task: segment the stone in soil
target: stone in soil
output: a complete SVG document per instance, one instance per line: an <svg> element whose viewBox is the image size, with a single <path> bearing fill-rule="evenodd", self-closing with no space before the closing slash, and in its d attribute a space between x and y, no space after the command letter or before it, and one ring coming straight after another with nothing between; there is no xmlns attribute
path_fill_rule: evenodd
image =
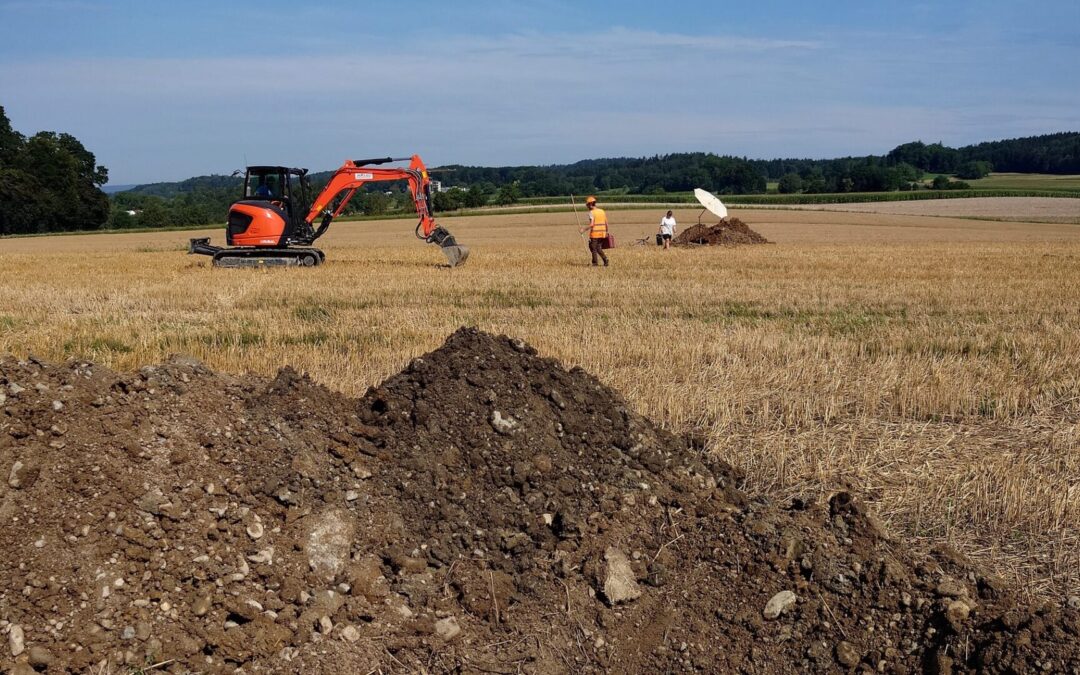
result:
<svg viewBox="0 0 1080 675"><path fill-rule="evenodd" d="M635 600L643 594L637 582L628 557L621 551L613 547L608 547L605 551L604 556L606 567L602 589L604 595L611 604L618 604Z"/></svg>
<svg viewBox="0 0 1080 675"><path fill-rule="evenodd" d="M10 652L13 657L16 657L23 653L25 646L24 628L17 624L9 626L8 639Z"/></svg>
<svg viewBox="0 0 1080 675"><path fill-rule="evenodd" d="M777 593L769 599L763 610L763 616L767 619L776 619L791 607L796 604L797 598L793 592L786 590Z"/></svg>

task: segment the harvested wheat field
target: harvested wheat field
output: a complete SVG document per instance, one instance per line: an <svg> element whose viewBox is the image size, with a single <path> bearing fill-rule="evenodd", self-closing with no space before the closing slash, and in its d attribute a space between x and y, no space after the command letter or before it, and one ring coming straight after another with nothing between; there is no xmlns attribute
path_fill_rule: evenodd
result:
<svg viewBox="0 0 1080 675"><path fill-rule="evenodd" d="M611 269L592 270L570 213L444 219L444 224L474 250L466 267L447 271L437 250L412 240L409 221L338 223L324 241L328 263L315 269L216 270L182 252L189 233L70 236L0 241L6 287L0 305L0 397L0 542L0 620L20 655L0 661L7 668L130 670L160 662L164 672L359 672L806 671L1071 672L1080 667L1080 540L1076 524L1080 509L1080 226L849 213L739 210L737 216L776 245L662 250L647 246L614 249ZM623 241L655 232L660 213L616 210L611 230ZM681 230L698 214L677 211Z"/></svg>

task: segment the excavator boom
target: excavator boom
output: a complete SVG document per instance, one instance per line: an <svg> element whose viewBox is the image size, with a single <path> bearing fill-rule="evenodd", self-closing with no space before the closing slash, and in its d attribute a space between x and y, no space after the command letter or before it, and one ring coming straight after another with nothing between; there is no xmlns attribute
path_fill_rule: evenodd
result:
<svg viewBox="0 0 1080 675"><path fill-rule="evenodd" d="M313 228L315 220L321 216L321 221L317 229L313 229L312 241L325 233L331 223L345 208L360 187L371 182L406 180L419 218L416 228L416 236L424 241L438 245L446 256L450 266L455 267L464 263L470 254L468 248L458 244L449 232L436 224L431 207L430 178L424 164L418 154L408 158L384 158L346 161L334 174L323 190L315 199L305 221ZM409 161L409 168L379 168L373 166L398 161Z"/></svg>

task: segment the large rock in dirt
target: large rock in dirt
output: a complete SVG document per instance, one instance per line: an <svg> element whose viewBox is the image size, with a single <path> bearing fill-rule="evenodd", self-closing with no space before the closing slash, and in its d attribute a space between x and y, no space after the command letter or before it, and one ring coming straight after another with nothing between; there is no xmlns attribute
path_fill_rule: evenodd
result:
<svg viewBox="0 0 1080 675"><path fill-rule="evenodd" d="M40 469L38 465L30 461L25 462L21 460L16 460L12 465L8 478L8 485L15 489L24 489L32 487L36 481L40 473Z"/></svg>
<svg viewBox="0 0 1080 675"><path fill-rule="evenodd" d="M10 625L8 636L9 649L12 656L16 657L23 653L25 646L24 629L18 624Z"/></svg>
<svg viewBox="0 0 1080 675"><path fill-rule="evenodd" d="M637 581L628 557L621 551L613 547L608 547L604 552L605 567L602 591L608 602L614 605L631 601L638 598L642 595L642 591Z"/></svg>
<svg viewBox="0 0 1080 675"><path fill-rule="evenodd" d="M764 608L763 615L766 619L776 619L791 607L795 605L797 601L796 593L786 590L777 593L770 599Z"/></svg>
<svg viewBox="0 0 1080 675"><path fill-rule="evenodd" d="M304 547L310 569L318 578L327 583L332 583L344 569L349 557L356 526L355 520L351 513L342 509L332 509L312 518Z"/></svg>

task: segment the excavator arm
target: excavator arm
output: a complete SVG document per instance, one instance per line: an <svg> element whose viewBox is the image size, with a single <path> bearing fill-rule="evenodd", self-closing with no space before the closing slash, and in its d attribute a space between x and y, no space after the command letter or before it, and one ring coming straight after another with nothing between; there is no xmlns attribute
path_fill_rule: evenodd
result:
<svg viewBox="0 0 1080 675"><path fill-rule="evenodd" d="M315 199L305 221L308 225L309 235L307 245L324 234L334 219L340 215L360 187L371 182L407 180L410 191L419 220L415 232L416 236L424 241L438 245L446 256L451 267L455 267L464 263L470 253L467 247L459 245L449 231L436 224L432 211L429 175L423 162L417 154L409 158L382 158L358 160L347 160L334 174L323 190ZM409 160L409 168L377 168L377 165ZM315 221L321 218L318 228L314 228Z"/></svg>

